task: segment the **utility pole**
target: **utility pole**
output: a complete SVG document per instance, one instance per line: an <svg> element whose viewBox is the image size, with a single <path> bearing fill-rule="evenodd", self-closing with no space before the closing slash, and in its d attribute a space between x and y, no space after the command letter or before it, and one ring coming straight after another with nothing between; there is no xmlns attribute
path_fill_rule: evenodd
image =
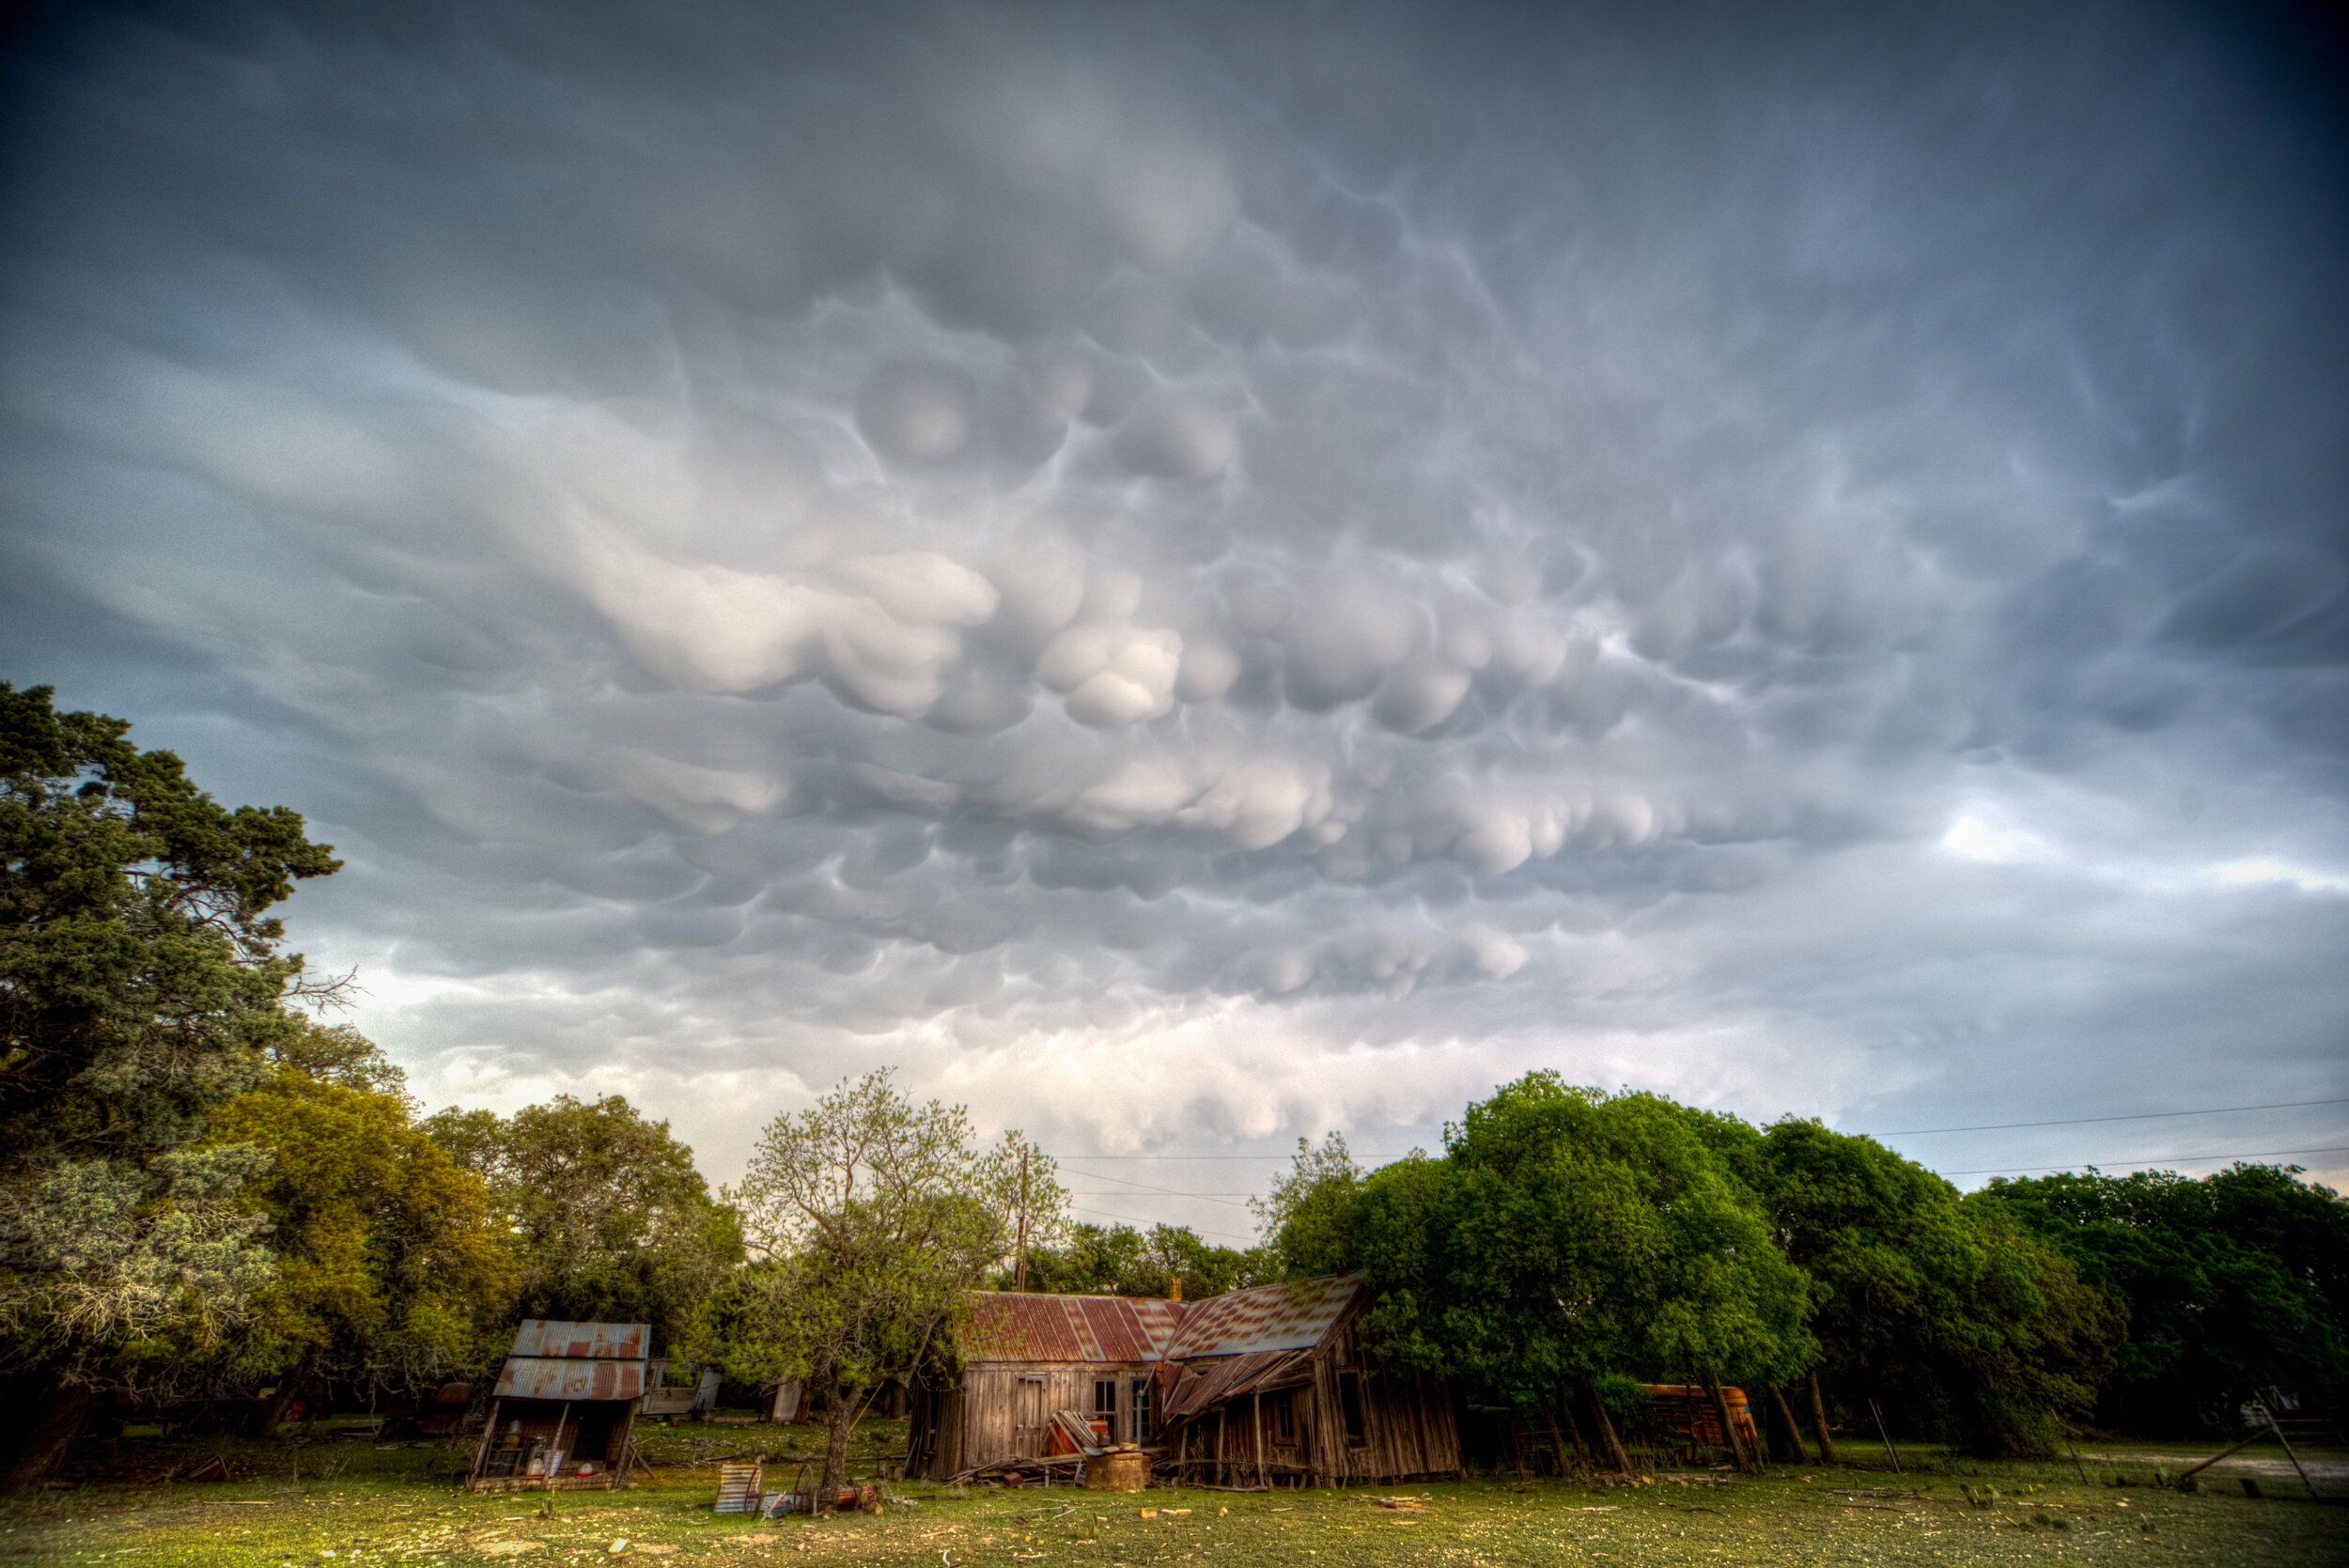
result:
<svg viewBox="0 0 2349 1568"><path fill-rule="evenodd" d="M1026 1289L1027 1266L1028 1199L1029 1153L1023 1148L1020 1159L1019 1235L1017 1250L1017 1292L1024 1294Z"/></svg>

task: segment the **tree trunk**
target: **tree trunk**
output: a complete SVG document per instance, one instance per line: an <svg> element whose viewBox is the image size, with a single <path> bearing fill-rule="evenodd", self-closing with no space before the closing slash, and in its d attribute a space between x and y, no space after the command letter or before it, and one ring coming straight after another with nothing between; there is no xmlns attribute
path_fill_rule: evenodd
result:
<svg viewBox="0 0 2349 1568"><path fill-rule="evenodd" d="M1811 1462L1809 1453L1803 1442L1798 1424L1780 1385L1770 1382L1766 1386L1777 1413L1786 1431L1789 1444L1796 1463L1808 1466Z"/></svg>
<svg viewBox="0 0 2349 1568"><path fill-rule="evenodd" d="M1564 1429L1572 1443L1577 1460L1586 1465L1590 1462L1591 1453L1574 1416L1569 1396L1564 1389L1555 1389L1554 1405L1564 1425Z"/></svg>
<svg viewBox="0 0 2349 1568"><path fill-rule="evenodd" d="M829 1433L824 1470L818 1492L818 1503L824 1507L835 1506L839 1493L847 1483L848 1453L856 1407L855 1388L835 1382L831 1388L827 1411Z"/></svg>
<svg viewBox="0 0 2349 1568"><path fill-rule="evenodd" d="M0 1494L14 1495L33 1491L48 1479L73 1442L80 1436L88 1418L99 1403L96 1390L86 1385L53 1385L36 1405L25 1426L22 1443L0 1478Z"/></svg>
<svg viewBox="0 0 2349 1568"><path fill-rule="evenodd" d="M1738 1471L1744 1474L1759 1469L1750 1461L1742 1435L1735 1426L1721 1386L1708 1374L1703 1384L1720 1427L1723 1440Z"/></svg>
<svg viewBox="0 0 2349 1568"><path fill-rule="evenodd" d="M300 1393L314 1379L313 1358L306 1354L294 1369L284 1376L276 1391L255 1415L251 1435L257 1437L272 1438L276 1436L286 1412Z"/></svg>
<svg viewBox="0 0 2349 1568"><path fill-rule="evenodd" d="M1807 1374L1809 1397L1823 1464L1827 1466L1836 1466L1840 1464L1828 1428L1826 1409L1814 1367Z"/></svg>
<svg viewBox="0 0 2349 1568"><path fill-rule="evenodd" d="M1586 1377L1580 1380L1580 1391L1591 1405L1604 1452L1609 1462L1621 1473L1627 1475L1632 1472L1632 1466L1619 1440L1609 1415L1598 1396L1595 1379Z"/></svg>

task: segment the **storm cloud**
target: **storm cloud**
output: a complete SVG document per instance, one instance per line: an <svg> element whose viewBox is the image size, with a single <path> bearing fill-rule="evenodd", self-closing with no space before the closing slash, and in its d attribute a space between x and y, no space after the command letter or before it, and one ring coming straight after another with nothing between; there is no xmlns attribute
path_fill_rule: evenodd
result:
<svg viewBox="0 0 2349 1568"><path fill-rule="evenodd" d="M360 970L361 1016L438 1102L622 1090L677 1121L723 1176L764 1118L874 1063L1073 1153L1250 1149L1342 1126L1371 1154L1399 1152L1490 1084L1537 1065L1739 1110L1891 1129L2342 1096L2349 1022L2349 327L2340 90L2290 29L2187 7L617 6L68 8L26 35L13 58L1 352L8 675L132 719L226 795L297 805L352 863L291 907L314 963ZM1911 1145L1945 1169L2349 1145L2349 1118L2329 1110Z"/></svg>

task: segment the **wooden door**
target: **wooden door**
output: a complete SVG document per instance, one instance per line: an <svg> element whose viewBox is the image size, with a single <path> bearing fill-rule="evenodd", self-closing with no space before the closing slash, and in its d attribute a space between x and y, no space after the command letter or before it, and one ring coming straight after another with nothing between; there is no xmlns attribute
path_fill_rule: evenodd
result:
<svg viewBox="0 0 2349 1568"><path fill-rule="evenodd" d="M1045 1385L1042 1380L1022 1378L1018 1385L1017 1421L1014 1436L1017 1454L1025 1457L1041 1457L1045 1449Z"/></svg>

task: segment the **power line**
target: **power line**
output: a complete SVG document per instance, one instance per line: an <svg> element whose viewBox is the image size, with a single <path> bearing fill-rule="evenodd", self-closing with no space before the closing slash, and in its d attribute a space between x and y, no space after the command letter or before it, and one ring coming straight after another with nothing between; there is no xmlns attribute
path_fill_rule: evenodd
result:
<svg viewBox="0 0 2349 1568"><path fill-rule="evenodd" d="M2349 1097L2313 1101L2162 1112L1995 1125L1848 1134L1880 1138L1991 1130L2000 1130L2108 1123L2285 1109L2310 1108L2349 1104Z"/></svg>
<svg viewBox="0 0 2349 1568"><path fill-rule="evenodd" d="M2249 1159L2289 1155L2310 1155L2349 1152L2349 1145L2329 1147L2191 1156L2132 1157L2128 1158L2077 1161L2072 1164L2042 1167L2007 1167L1954 1172L1937 1172L1945 1176L2003 1173L2011 1172L2058 1172L2073 1170L2084 1166L2132 1165L2140 1167L2164 1163L2196 1163L2207 1161Z"/></svg>
<svg viewBox="0 0 2349 1568"><path fill-rule="evenodd" d="M1165 1188L1103 1173L1088 1173L1096 1179L1117 1180L1137 1191L1090 1195L1130 1196L1149 1192L1217 1202L1225 1202L1222 1195L1192 1193ZM1246 1203L1231 1203L1227 1206L1246 1207ZM1237 1194L1232 1196L1246 1198L1253 1194Z"/></svg>
<svg viewBox="0 0 2349 1568"><path fill-rule="evenodd" d="M1092 1216L1138 1224L1153 1224L1158 1222L1140 1218L1087 1208L1077 1208L1072 1204L1072 1211ZM1193 1230L1195 1234L1238 1242L1244 1247L1252 1247L1257 1244L1256 1238L1237 1236L1229 1233L1206 1232Z"/></svg>
<svg viewBox="0 0 2349 1568"><path fill-rule="evenodd" d="M2085 1125L2291 1109L2317 1108L2349 1104L2349 1097L2307 1101L2122 1115L1931 1128L1852 1132L1844 1135L1882 1138ZM1283 1158L1282 1152L1243 1155L1056 1155L1051 1157L1060 1162L1145 1161L1263 1161ZM1093 1173L1108 1179L1107 1173Z"/></svg>

